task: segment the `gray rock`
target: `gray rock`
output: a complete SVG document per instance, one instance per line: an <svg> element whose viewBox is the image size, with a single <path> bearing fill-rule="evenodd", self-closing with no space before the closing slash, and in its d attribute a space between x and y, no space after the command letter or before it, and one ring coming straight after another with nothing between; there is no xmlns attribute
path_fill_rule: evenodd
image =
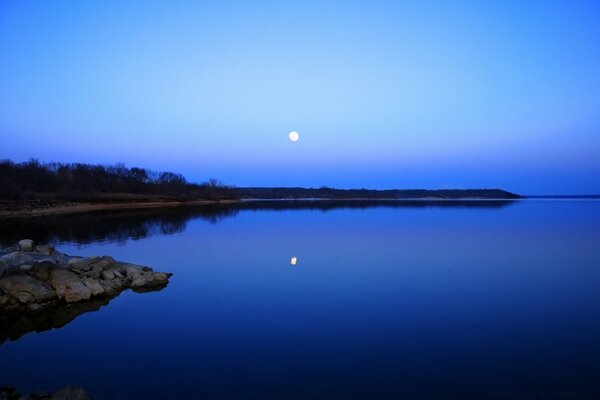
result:
<svg viewBox="0 0 600 400"><path fill-rule="evenodd" d="M68 265L70 268L82 271L88 271L92 269L94 263L98 261L100 257L90 257L84 258L74 257L76 258L72 258L68 261Z"/></svg>
<svg viewBox="0 0 600 400"><path fill-rule="evenodd" d="M0 279L4 274L7 269L8 271L9 266L8 265L4 259L0 258Z"/></svg>
<svg viewBox="0 0 600 400"><path fill-rule="evenodd" d="M91 400L91 398L83 389L72 386L67 386L55 392L52 396L50 400Z"/></svg>
<svg viewBox="0 0 600 400"><path fill-rule="evenodd" d="M50 274L50 270L56 265L49 261L41 261L43 262L34 263L32 267L28 272L29 275L41 281L48 282Z"/></svg>
<svg viewBox="0 0 600 400"><path fill-rule="evenodd" d="M107 270L115 267L116 266L116 262L115 261L112 257L104 256L102 257L101 257L99 261L94 264L94 267L99 267L103 270Z"/></svg>
<svg viewBox="0 0 600 400"><path fill-rule="evenodd" d="M18 242L18 246L20 250L20 251L27 252L32 252L34 247L34 243L33 240L27 239L23 239Z"/></svg>
<svg viewBox="0 0 600 400"><path fill-rule="evenodd" d="M29 254L27 254L20 252L16 251L5 255L0 258L10 267L17 267L24 264L32 264L35 258Z"/></svg>
<svg viewBox="0 0 600 400"><path fill-rule="evenodd" d="M52 300L57 297L55 293L47 284L31 277L25 273L19 270L17 270L5 275L5 276L0 279L0 289L4 292L16 298L20 303L27 304L45 302Z"/></svg>
<svg viewBox="0 0 600 400"><path fill-rule="evenodd" d="M144 272L132 281L130 286L133 288L147 288L163 286L168 283L169 274L158 272Z"/></svg>
<svg viewBox="0 0 600 400"><path fill-rule="evenodd" d="M59 299L63 299L68 303L70 303L89 299L92 293L91 289L82 282L78 275L66 269L52 269L50 272L50 284L56 293L56 295Z"/></svg>
<svg viewBox="0 0 600 400"><path fill-rule="evenodd" d="M115 278L117 279L109 280L100 280L99 282L102 287L103 287L104 291L104 295L111 296L115 296L119 293L126 288L123 281L121 279Z"/></svg>
<svg viewBox="0 0 600 400"><path fill-rule="evenodd" d="M88 278L82 281L84 285L88 287L91 291L91 295L94 296L100 295L104 293L105 291L104 289L96 279Z"/></svg>
<svg viewBox="0 0 600 400"><path fill-rule="evenodd" d="M112 270L106 270L101 273L102 279L107 280L111 280L115 278L115 275Z"/></svg>
<svg viewBox="0 0 600 400"><path fill-rule="evenodd" d="M35 252L46 255L51 255L55 252L55 248L53 246L49 245L38 245L36 246L35 247Z"/></svg>
<svg viewBox="0 0 600 400"><path fill-rule="evenodd" d="M19 269L26 272L30 270L32 267L32 265L30 264L24 264L19 266Z"/></svg>

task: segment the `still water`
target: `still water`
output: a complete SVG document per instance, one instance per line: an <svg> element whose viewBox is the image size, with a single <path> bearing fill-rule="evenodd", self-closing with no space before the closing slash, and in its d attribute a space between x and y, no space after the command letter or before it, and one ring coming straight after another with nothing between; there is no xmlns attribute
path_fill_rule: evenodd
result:
<svg viewBox="0 0 600 400"><path fill-rule="evenodd" d="M139 294L128 291L92 312L84 312L60 328L28 333L0 344L0 385L16 386L22 392L52 390L70 383L87 389L95 399L286 399L290 398L439 399L581 396L600 399L600 201L524 201L511 202L289 203L257 203L234 206L77 215L1 222L0 243L27 237L58 243L58 249L69 254L106 255L174 273L169 286L162 291Z"/></svg>

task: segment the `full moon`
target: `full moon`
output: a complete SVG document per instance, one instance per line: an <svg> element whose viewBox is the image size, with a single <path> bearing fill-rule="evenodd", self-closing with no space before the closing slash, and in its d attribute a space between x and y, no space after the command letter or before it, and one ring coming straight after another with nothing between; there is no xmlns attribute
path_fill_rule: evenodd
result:
<svg viewBox="0 0 600 400"><path fill-rule="evenodd" d="M299 138L299 136L298 132L294 131L291 131L289 134L289 140L292 142L297 142Z"/></svg>

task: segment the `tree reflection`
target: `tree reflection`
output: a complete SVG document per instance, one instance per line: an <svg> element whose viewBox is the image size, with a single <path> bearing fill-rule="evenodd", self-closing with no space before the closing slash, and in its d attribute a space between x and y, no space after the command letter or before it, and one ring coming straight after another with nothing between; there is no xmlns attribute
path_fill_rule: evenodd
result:
<svg viewBox="0 0 600 400"><path fill-rule="evenodd" d="M450 200L446 201L340 200L293 200L291 201L246 201L224 204L214 204L133 210L116 210L75 214L44 216L26 219L19 218L0 220L0 244L6 246L24 238L30 238L39 243L51 243L70 242L83 244L102 241L123 242L129 239L134 240L157 235L169 235L182 232L186 229L188 221L199 219L215 224L227 218L235 217L239 212L262 211L309 210L326 212L339 209L402 208L456 207L463 208L503 208L515 202L508 200L490 201L486 200L470 201Z"/></svg>

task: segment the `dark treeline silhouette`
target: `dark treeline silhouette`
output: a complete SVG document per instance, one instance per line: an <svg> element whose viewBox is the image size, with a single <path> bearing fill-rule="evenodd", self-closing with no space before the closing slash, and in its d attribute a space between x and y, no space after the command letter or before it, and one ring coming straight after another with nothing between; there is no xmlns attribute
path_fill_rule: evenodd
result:
<svg viewBox="0 0 600 400"><path fill-rule="evenodd" d="M236 192L241 198L252 199L308 199L312 198L327 199L421 199L426 198L449 199L463 199L467 198L490 199L513 199L522 198L519 195L498 189L483 189L427 190L423 189L403 190L394 189L390 190L348 189L337 189L325 187L317 188L285 187L259 188L261 187L247 187L245 188L236 188Z"/></svg>
<svg viewBox="0 0 600 400"><path fill-rule="evenodd" d="M0 248L12 246L19 240L26 237L32 239L38 243L77 243L84 244L102 241L123 242L129 239L134 240L157 235L168 235L182 232L186 229L188 221L199 219L214 224L226 218L235 217L239 212L304 210L325 212L342 209L395 208L469 208L478 209L501 208L514 203L510 200L488 201L423 201L357 200L323 200L319 201L301 200L291 201L245 201L230 203L194 205L167 208L100 211L76 214L40 216L35 218L0 220Z"/></svg>
<svg viewBox="0 0 600 400"><path fill-rule="evenodd" d="M285 187L255 187L237 188L226 186L214 178L202 184L190 183L180 174L169 172L156 172L137 167L129 168L123 164L107 165L98 165L75 163L42 163L35 159L25 162L0 161L0 207L10 208L11 204L21 208L25 204L33 208L53 204L57 202L102 202L177 201L242 199L418 199L463 199L467 198L490 199L514 199L522 196L498 189L434 190L385 190L317 188Z"/></svg>
<svg viewBox="0 0 600 400"><path fill-rule="evenodd" d="M189 183L182 175L170 172L156 172L137 167L129 168L122 164L108 165L96 165L76 163L71 164L61 163L42 163L35 159L26 162L16 163L6 160L0 162L0 200L28 200L101 201L132 201L152 199L161 200L218 200L235 198L234 190L214 179L202 184Z"/></svg>

